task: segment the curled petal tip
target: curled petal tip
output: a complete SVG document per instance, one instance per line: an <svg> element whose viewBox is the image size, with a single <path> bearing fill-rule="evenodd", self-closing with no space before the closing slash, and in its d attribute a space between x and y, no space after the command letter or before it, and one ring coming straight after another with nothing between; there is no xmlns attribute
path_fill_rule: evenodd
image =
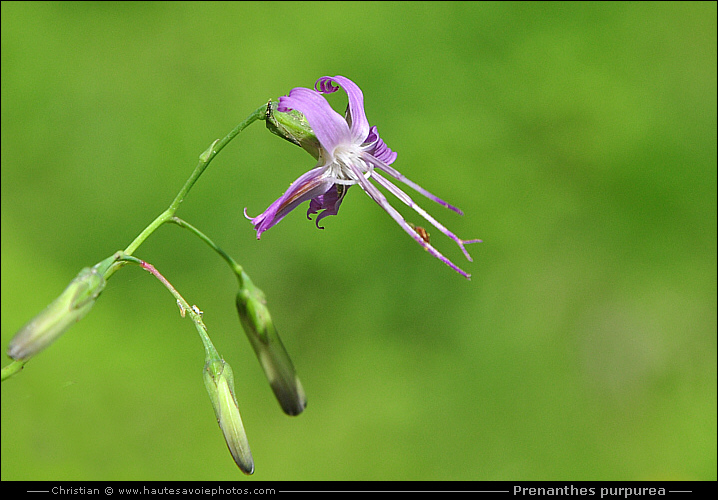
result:
<svg viewBox="0 0 718 500"><path fill-rule="evenodd" d="M340 87L331 81L334 78L325 76L318 79L315 83L315 88L318 92L326 94L328 93L332 93L338 90Z"/></svg>
<svg viewBox="0 0 718 500"><path fill-rule="evenodd" d="M247 212L247 208L245 207L243 211L245 218L246 218L252 222L254 225L254 220L257 219L249 216L248 216ZM257 231L257 239L259 240L263 231L263 230L257 228L256 224L255 223L255 228Z"/></svg>

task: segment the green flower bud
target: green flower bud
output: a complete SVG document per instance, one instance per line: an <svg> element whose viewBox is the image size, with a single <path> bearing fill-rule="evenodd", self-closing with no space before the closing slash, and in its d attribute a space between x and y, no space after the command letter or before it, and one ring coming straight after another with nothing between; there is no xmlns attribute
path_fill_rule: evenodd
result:
<svg viewBox="0 0 718 500"><path fill-rule="evenodd" d="M241 418L237 402L234 393L234 382L232 368L223 360L208 360L205 365L204 374L204 380L220 427L223 433L226 442L235 462L244 473L249 475L254 472L254 464L253 459Z"/></svg>
<svg viewBox="0 0 718 500"><path fill-rule="evenodd" d="M265 119L267 128L273 133L301 147L311 154L315 159L319 159L322 149L319 141L316 137L308 122L303 114L295 110L287 112L281 112L277 111L278 103L270 101L267 105L267 110Z"/></svg>
<svg viewBox="0 0 718 500"><path fill-rule="evenodd" d="M291 416L299 415L306 406L307 402L303 387L296 374L294 367L273 323L262 291L257 288L246 279L244 285L237 295L236 303L241 323L270 384L277 400L285 413Z"/></svg>
<svg viewBox="0 0 718 500"><path fill-rule="evenodd" d="M75 323L84 317L90 310L105 286L105 279L98 265L92 268L85 268L74 278L61 295L17 332L9 345L7 353L13 359L26 361L47 347Z"/></svg>

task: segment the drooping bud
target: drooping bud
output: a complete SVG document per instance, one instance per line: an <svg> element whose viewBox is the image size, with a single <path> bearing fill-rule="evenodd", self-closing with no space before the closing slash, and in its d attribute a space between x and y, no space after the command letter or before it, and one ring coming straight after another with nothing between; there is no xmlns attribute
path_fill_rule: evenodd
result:
<svg viewBox="0 0 718 500"><path fill-rule="evenodd" d="M241 418L234 391L234 381L232 369L224 360L207 360L204 371L204 380L220 427L223 433L226 442L235 462L244 473L249 475L254 472L254 464L253 459Z"/></svg>
<svg viewBox="0 0 718 500"><path fill-rule="evenodd" d="M84 317L91 309L105 286L104 272L115 259L111 257L91 268L83 268L62 293L53 302L18 331L10 343L7 352L8 356L16 360L26 361L47 347L58 338L75 323Z"/></svg>
<svg viewBox="0 0 718 500"><path fill-rule="evenodd" d="M278 102L269 101L267 105L266 117L265 118L267 128L273 133L301 147L311 154L317 160L321 152L321 145L310 126L305 116L298 111L294 110L287 112L281 112L277 111Z"/></svg>
<svg viewBox="0 0 718 500"><path fill-rule="evenodd" d="M291 360L280 338L270 315L263 292L254 286L249 280L245 279L242 287L237 295L236 303L241 323L270 384L276 398L285 413L291 416L299 415L305 408L307 403L305 393L300 381L297 376Z"/></svg>

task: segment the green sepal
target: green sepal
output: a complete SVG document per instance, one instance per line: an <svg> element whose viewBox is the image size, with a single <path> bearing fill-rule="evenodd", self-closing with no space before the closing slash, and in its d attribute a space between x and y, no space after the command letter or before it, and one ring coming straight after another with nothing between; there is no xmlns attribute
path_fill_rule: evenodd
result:
<svg viewBox="0 0 718 500"><path fill-rule="evenodd" d="M305 393L288 353L281 340L270 315L263 292L252 284L246 276L236 298L236 304L240 320L245 332L275 395L283 411L291 417L300 414L306 406L307 402Z"/></svg>
<svg viewBox="0 0 718 500"><path fill-rule="evenodd" d="M221 359L207 359L204 370L204 381L219 425L229 450L235 462L244 473L248 475L254 473L254 463L234 392L234 378L231 366Z"/></svg>
<svg viewBox="0 0 718 500"><path fill-rule="evenodd" d="M26 361L46 348L75 323L81 320L90 310L105 287L104 271L117 259L112 256L91 268L83 268L60 295L41 312L20 329L10 342L7 352L8 356L16 360Z"/></svg>
<svg viewBox="0 0 718 500"><path fill-rule="evenodd" d="M278 102L274 102L270 100L267 105L266 117L265 118L266 126L271 132L280 137L301 147L311 154L315 159L319 159L321 152L321 145L310 126L305 116L301 113L295 110L287 112L281 112L277 111Z"/></svg>

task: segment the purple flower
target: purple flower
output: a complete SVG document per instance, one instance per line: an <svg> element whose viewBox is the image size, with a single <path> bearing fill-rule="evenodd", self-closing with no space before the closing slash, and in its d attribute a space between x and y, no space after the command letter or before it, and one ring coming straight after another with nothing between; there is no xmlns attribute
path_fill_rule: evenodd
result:
<svg viewBox="0 0 718 500"><path fill-rule="evenodd" d="M262 233L276 224L285 216L304 201L310 200L307 217L318 213L315 222L318 228L320 220L329 215L336 215L349 187L356 183L399 224L411 237L431 254L465 277L470 279L470 274L463 271L438 251L390 205L385 196L369 179L374 181L415 211L445 235L457 243L468 260L472 260L464 245L482 241L460 239L416 204L408 195L379 172L402 182L428 198L462 215L462 211L440 199L405 177L391 166L397 156L380 138L376 126L370 127L364 111L362 92L356 84L342 76L319 78L315 84L316 90L295 87L288 95L280 98L277 111L284 112L295 110L303 114L320 144L317 166L301 176L291 184L285 193L257 217L251 218L259 240ZM348 94L348 108L345 118L333 110L322 95L337 91L340 85Z"/></svg>

